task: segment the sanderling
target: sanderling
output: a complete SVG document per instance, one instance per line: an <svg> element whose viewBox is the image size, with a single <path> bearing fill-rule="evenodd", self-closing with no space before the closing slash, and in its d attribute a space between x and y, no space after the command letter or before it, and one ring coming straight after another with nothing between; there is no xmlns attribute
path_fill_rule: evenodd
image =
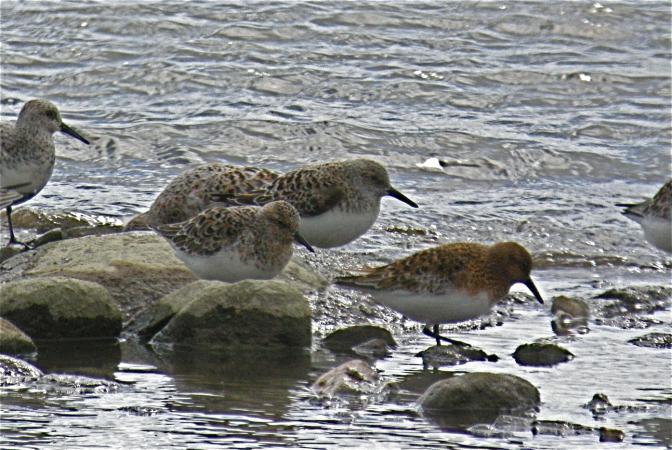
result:
<svg viewBox="0 0 672 450"><path fill-rule="evenodd" d="M627 217L640 224L644 232L645 239L654 246L668 252L672 252L672 179L670 179L659 190L652 199L648 199L643 202L635 204L617 204L617 206L627 207L623 213Z"/></svg>
<svg viewBox="0 0 672 450"><path fill-rule="evenodd" d="M17 243L14 233L11 218L12 206L25 202L37 194L47 183L52 173L55 160L55 149L52 134L57 131L61 131L89 145L89 141L63 122L56 106L45 100L30 100L24 104L15 123L0 121L0 189L5 189L22 195L5 206L7 214L10 239L9 244Z"/></svg>
<svg viewBox="0 0 672 450"><path fill-rule="evenodd" d="M153 226L182 222L191 218L200 212L213 205L212 196L226 197L258 189L274 180L279 174L270 170L253 167L248 167L229 165L214 162L200 165L186 170L171 181L157 197L148 211L138 215L126 224L125 230L133 230L146 229Z"/></svg>
<svg viewBox="0 0 672 450"><path fill-rule="evenodd" d="M312 247L298 234L300 218L295 208L285 201L275 201L260 207L255 206L235 207L211 207L184 222L157 226L153 228L172 245L175 251L176 256L200 278L230 282L234 282L246 279L270 279L277 275L289 261L293 253L292 244L294 240L304 245L308 250L313 251Z"/></svg>
<svg viewBox="0 0 672 450"><path fill-rule="evenodd" d="M372 294L374 301L387 306L414 320L425 323L424 333L436 339L437 345L443 340L454 343L460 342L439 335L439 324L460 322L478 317L490 311L493 305L508 293L511 286L516 283L524 283L539 302L543 303L542 298L531 278L532 260L530 254L519 244L512 242L501 242L490 246L473 243L451 243L424 250L381 267L365 269L363 274L337 277L337 283L356 287Z"/></svg>
<svg viewBox="0 0 672 450"><path fill-rule="evenodd" d="M309 243L317 247L330 248L345 245L367 232L379 215L381 197L391 196L415 208L417 204L391 186L387 170L379 163L364 158L306 166L296 169L279 176L267 186L257 191L219 199L226 204L263 204L275 200L286 200L297 209L301 217L300 233Z"/></svg>

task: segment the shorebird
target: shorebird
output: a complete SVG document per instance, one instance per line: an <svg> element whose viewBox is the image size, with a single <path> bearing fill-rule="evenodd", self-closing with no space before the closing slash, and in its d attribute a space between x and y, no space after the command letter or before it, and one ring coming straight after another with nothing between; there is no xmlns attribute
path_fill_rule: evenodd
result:
<svg viewBox="0 0 672 450"><path fill-rule="evenodd" d="M644 232L645 239L651 244L656 247L667 252L672 252L672 179L669 179L658 191L653 198L634 204L619 204L616 206L627 207L622 213L630 219L640 224Z"/></svg>
<svg viewBox="0 0 672 450"><path fill-rule="evenodd" d="M473 243L451 243L424 250L384 266L366 269L360 274L337 277L336 282L361 289L371 294L375 302L389 307L409 318L426 324L422 332L435 339L438 346L442 340L456 344L462 343L440 335L439 324L460 322L476 318L489 312L496 303L507 294L514 283L524 283L539 302L544 302L531 277L532 261L530 254L519 244L512 242L501 242L490 246Z"/></svg>
<svg viewBox="0 0 672 450"><path fill-rule="evenodd" d="M211 207L184 222L154 227L155 231L169 242L173 248L177 257L200 278L230 282L234 282L246 279L270 279L279 274L289 261L293 252L292 244L295 240L305 246L309 251L314 251L298 232L300 219L297 211L286 201L275 201L261 207L254 206L234 207Z"/></svg>
<svg viewBox="0 0 672 450"><path fill-rule="evenodd" d="M217 196L218 200L226 205L263 204L277 200L286 200L296 208L301 217L300 233L311 245L323 248L330 248L344 245L356 239L368 231L379 215L381 197L391 196L415 208L419 206L392 186L386 169L379 163L365 159L350 160L305 166L291 171L277 177L269 184L255 191L229 196Z"/></svg>
<svg viewBox="0 0 672 450"><path fill-rule="evenodd" d="M9 244L18 243L15 236L11 219L12 207L29 200L44 188L51 176L55 160L55 148L53 140L53 133L60 131L73 137L88 145L89 141L72 128L64 123L57 107L48 101L35 99L27 102L23 106L15 123L4 121L0 122L0 188L12 193L5 197L5 201L12 196L12 201L2 207L6 209L10 237Z"/></svg>

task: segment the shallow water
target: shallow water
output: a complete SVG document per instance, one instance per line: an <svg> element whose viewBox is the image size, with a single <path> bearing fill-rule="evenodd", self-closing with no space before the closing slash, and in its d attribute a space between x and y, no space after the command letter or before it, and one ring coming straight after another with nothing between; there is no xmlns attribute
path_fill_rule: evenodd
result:
<svg viewBox="0 0 672 450"><path fill-rule="evenodd" d="M44 97L58 104L66 121L95 141L90 148L64 136L56 136L59 160L50 183L28 206L124 218L147 208L160 188L187 166L209 160L258 165L284 170L312 162L366 156L388 165L394 184L422 207L415 211L393 200L384 200L381 218L369 234L340 250L323 251L309 261L320 270L337 271L388 260L441 241L515 239L534 252L537 262L535 280L546 298L562 295L590 297L611 286L670 285L670 258L644 242L639 227L622 216L614 204L652 196L670 174L670 9L668 3L392 2L235 3L183 2L2 2L1 118L14 119L25 99ZM39 355L38 366L47 371L84 373L124 382L124 389L109 393L3 392L1 445L61 448L119 447L378 447L519 448L569 448L598 445L596 435L553 436L522 432L506 437L485 437L443 431L415 413L413 397L371 399L362 405L316 404L307 389L319 374L336 364L335 357L316 348L287 361L207 363L206 359L162 358L129 342L92 351L98 358L82 358L79 351ZM540 388L543 403L537 418L624 429L627 441L619 447L672 445L658 430L671 415L670 351L639 348L625 341L651 331L670 332L670 310L655 314L646 329L625 329L592 323L590 334L557 340L576 355L576 360L552 369L522 368L507 356L521 343L552 336L547 307L518 306L504 325L456 335L501 357L498 363L470 363L452 370L505 372L521 375ZM390 318L401 347L375 365L391 381L421 376L422 364L415 354L432 343L417 334L417 324ZM614 403L641 406L643 411L611 413L597 421L582 406L597 392L605 392ZM348 324L346 315L317 313L317 334ZM332 287L325 295L349 309L362 299Z"/></svg>

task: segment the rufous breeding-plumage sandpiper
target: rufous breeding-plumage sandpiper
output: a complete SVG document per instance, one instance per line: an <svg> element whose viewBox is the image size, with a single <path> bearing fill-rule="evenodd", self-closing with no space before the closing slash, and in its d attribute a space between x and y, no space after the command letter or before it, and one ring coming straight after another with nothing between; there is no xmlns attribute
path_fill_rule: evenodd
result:
<svg viewBox="0 0 672 450"><path fill-rule="evenodd" d="M361 274L337 277L336 282L361 289L371 294L375 302L389 307L409 318L426 324L422 332L436 339L437 346L443 340L448 342L462 344L439 334L439 324L460 322L476 318L489 312L496 303L507 294L514 283L524 283L539 302L543 300L530 275L532 268L532 258L525 248L515 242L501 242L489 246L475 243L451 243L424 250L384 266L366 269Z"/></svg>

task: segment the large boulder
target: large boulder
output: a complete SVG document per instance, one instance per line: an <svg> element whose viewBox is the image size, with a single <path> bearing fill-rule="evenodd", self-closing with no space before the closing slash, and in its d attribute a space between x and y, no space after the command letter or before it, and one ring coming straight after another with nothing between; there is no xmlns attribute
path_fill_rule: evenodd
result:
<svg viewBox="0 0 672 450"><path fill-rule="evenodd" d="M240 345L250 345L269 346L278 345L294 347L308 346L311 342L311 310L307 300L300 291L285 282L272 280L246 280L232 284L215 281L200 281L177 292L160 303L171 304L174 309L179 309L175 305L184 305L151 340L152 344L168 344L204 348L228 347Z"/></svg>
<svg viewBox="0 0 672 450"><path fill-rule="evenodd" d="M91 282L61 277L39 277L19 280L4 284L0 292L0 315L11 321L34 339L90 338L117 337L121 330L121 315L108 291L101 285Z"/></svg>
<svg viewBox="0 0 672 450"><path fill-rule="evenodd" d="M95 282L107 288L127 320L166 295L196 280L196 276L176 257L172 248L164 239L150 232L131 232L69 239L46 244L34 250L17 255L0 263L0 283L28 277L62 276ZM327 280L293 259L277 279L285 280L305 293L326 288Z"/></svg>
<svg viewBox="0 0 672 450"><path fill-rule="evenodd" d="M444 428L465 428L477 423L492 423L501 413L511 414L524 413L537 407L540 402L540 394L536 387L524 379L508 374L482 373L468 373L463 375L450 378L436 382L428 388L419 400L423 413Z"/></svg>
<svg viewBox="0 0 672 450"><path fill-rule="evenodd" d="M34 352L36 350L36 346L30 337L12 323L4 318L0 317L0 353L15 355Z"/></svg>
<svg viewBox="0 0 672 450"><path fill-rule="evenodd" d="M61 276L94 282L106 287L127 318L148 304L196 279L194 275L176 257L171 247L162 238L150 233L121 233L101 236L92 236L49 243L33 251L22 254L5 261L2 266L6 273L5 277L45 277Z"/></svg>

